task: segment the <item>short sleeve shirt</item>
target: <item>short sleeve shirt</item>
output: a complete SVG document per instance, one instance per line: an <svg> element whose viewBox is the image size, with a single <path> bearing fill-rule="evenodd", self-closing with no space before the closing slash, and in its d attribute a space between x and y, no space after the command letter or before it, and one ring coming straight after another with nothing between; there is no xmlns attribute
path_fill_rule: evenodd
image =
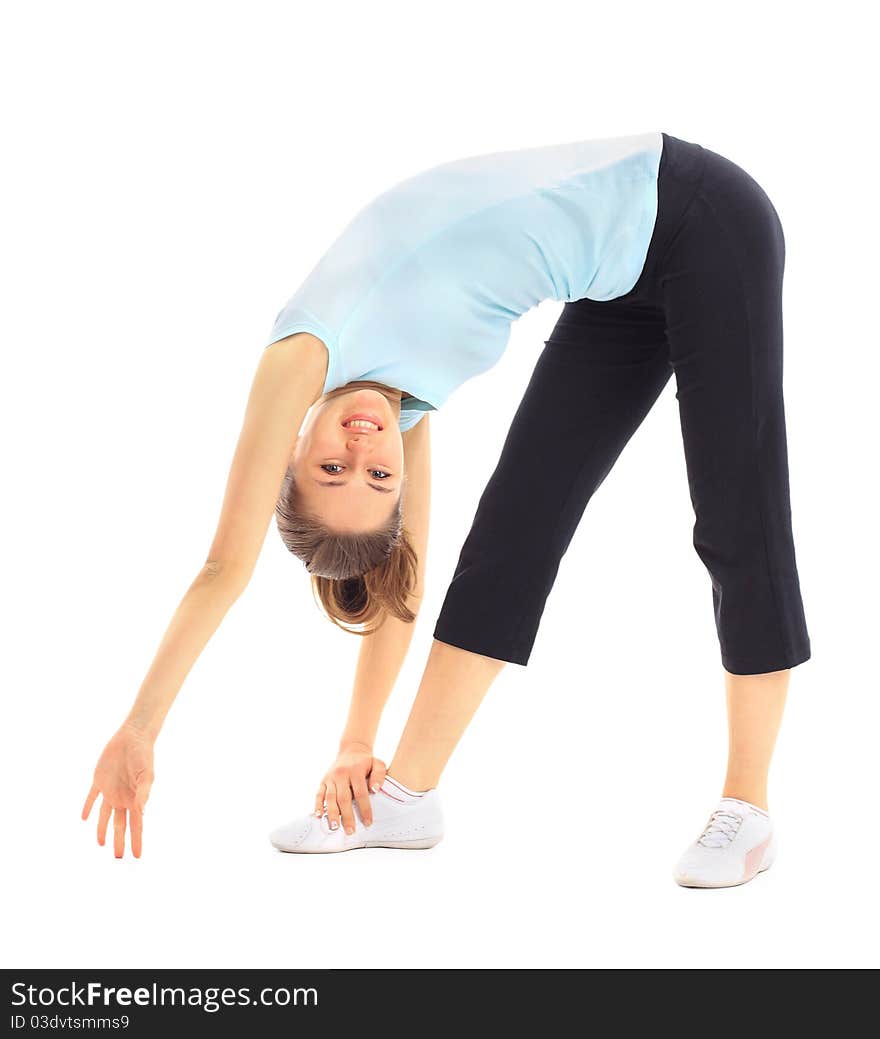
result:
<svg viewBox="0 0 880 1039"><path fill-rule="evenodd" d="M411 428L426 411L439 409L459 385L497 364L507 346L512 322L543 300L611 300L631 290L643 268L657 215L657 180L663 144L663 133L653 132L485 154L445 163L400 181L365 206L342 231L277 316L269 343L301 330L321 338L328 351L328 368L323 393L356 380L374 380L402 390L400 429Z"/></svg>

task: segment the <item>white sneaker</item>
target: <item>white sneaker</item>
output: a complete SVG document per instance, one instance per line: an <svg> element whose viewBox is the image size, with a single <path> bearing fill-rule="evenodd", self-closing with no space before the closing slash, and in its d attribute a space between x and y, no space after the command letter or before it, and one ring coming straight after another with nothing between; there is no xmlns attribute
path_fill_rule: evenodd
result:
<svg viewBox="0 0 880 1039"><path fill-rule="evenodd" d="M734 886L746 883L771 866L775 857L776 847L771 820L765 811L747 802L724 796L710 818L701 836L687 849L675 868L674 877L679 885L687 887L718 888Z"/></svg>
<svg viewBox="0 0 880 1039"><path fill-rule="evenodd" d="M364 848L428 849L436 845L443 837L443 817L436 789L429 790L408 803L400 801L393 786L387 780L376 794L369 793L374 823L369 827L364 826L356 805L354 805L355 831L349 836L341 826L331 831L326 813L320 819L313 813L279 828L270 834L270 841L280 851L292 853L333 853Z"/></svg>

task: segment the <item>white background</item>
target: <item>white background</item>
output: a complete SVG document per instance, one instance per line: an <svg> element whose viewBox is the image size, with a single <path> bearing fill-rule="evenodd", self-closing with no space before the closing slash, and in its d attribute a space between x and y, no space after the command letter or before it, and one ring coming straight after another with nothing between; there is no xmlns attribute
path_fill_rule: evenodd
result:
<svg viewBox="0 0 880 1039"><path fill-rule="evenodd" d="M874 62L864 5L501 3L81 3L7 6L0 35L3 117L3 569L5 966L26 967L863 967L877 964L877 507L877 169L869 72ZM276 313L353 212L393 182L442 161L483 152L654 130L699 143L741 164L769 193L786 228L785 381L795 541L814 658L795 670L770 793L783 845L775 868L742 888L711 892L678 889L670 870L720 795L726 748L723 684L708 577L691 545L692 518L672 381L588 509L561 568L529 666L504 670L443 776L447 838L430 853L375 851L325 857L279 855L267 842L268 830L307 810L341 732L358 644L319 615L304 571L270 527L256 575L192 670L157 743L157 779L146 815L144 858L116 861L78 816L98 754L132 701L170 617L207 553L251 380ZM548 302L518 321L502 362L462 388L432 420L436 458L427 601L376 748L388 760L416 690L446 586L512 415L561 305Z"/></svg>

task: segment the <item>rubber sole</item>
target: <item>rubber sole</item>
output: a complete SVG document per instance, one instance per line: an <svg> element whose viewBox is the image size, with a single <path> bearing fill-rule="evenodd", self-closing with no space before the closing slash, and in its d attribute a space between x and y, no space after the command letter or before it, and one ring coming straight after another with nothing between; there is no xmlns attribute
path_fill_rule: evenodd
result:
<svg viewBox="0 0 880 1039"><path fill-rule="evenodd" d="M732 883L709 883L686 877L682 878L674 876L675 882L680 886L688 888L695 888L718 889L739 886L749 882L762 873L771 868L775 859L775 850L772 846L766 851L761 865L756 872Z"/></svg>
<svg viewBox="0 0 880 1039"><path fill-rule="evenodd" d="M366 842L363 848L387 848L405 850L427 850L437 845L443 837L436 838L427 838L414 841L392 842L384 842L380 841L372 842Z"/></svg>
<svg viewBox="0 0 880 1039"><path fill-rule="evenodd" d="M442 840L442 836L434 838L427 838L411 841L388 842L382 841L371 841L345 848L319 849L285 848L273 843L273 847L282 852L289 854L337 854L346 852L371 848L385 848L403 850L427 850L437 845Z"/></svg>

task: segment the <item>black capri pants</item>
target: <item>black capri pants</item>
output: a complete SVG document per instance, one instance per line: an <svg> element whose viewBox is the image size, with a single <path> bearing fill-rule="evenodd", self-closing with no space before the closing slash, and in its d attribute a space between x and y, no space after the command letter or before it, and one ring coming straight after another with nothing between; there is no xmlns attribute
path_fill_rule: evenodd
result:
<svg viewBox="0 0 880 1039"><path fill-rule="evenodd" d="M695 515L692 542L711 579L712 602L723 667L732 674L757 674L790 668L811 657L793 542L783 392L782 289L785 247L780 219L764 190L738 165L705 147L664 134L658 177L658 214L643 270L633 290L611 301L568 301L538 360L505 441L501 457L481 497L433 632L434 639L490 657L526 666L561 561L588 502L674 372L690 495Z"/></svg>

